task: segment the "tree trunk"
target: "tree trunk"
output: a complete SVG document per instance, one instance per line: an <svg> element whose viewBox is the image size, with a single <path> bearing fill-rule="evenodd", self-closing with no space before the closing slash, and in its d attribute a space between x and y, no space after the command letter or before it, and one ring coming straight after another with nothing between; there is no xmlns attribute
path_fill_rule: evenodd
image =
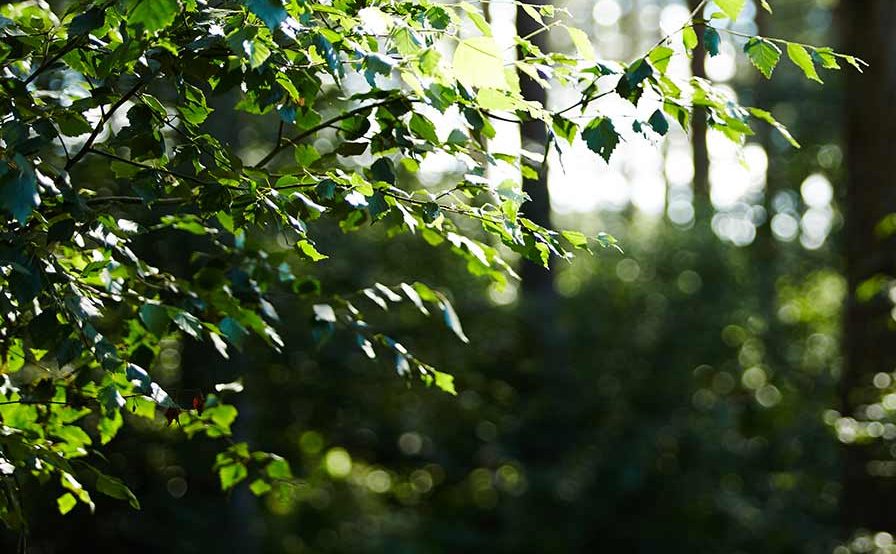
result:
<svg viewBox="0 0 896 554"><path fill-rule="evenodd" d="M701 107L694 107L691 124L691 136L694 171L693 179L695 216L698 221L702 218L707 219L711 209L709 179L709 160L707 146L707 129L706 110ZM702 38L692 52L691 65L691 72L694 77L706 78L705 65L706 53ZM700 3L700 0L688 0L689 9L695 10ZM702 35L703 27L699 25L694 27L698 35Z"/></svg>
<svg viewBox="0 0 896 554"><path fill-rule="evenodd" d="M557 497L555 475L561 470L570 450L576 443L576 416L573 410L577 403L571 372L564 356L563 334L558 322L558 299L552 272L535 263L524 260L520 268L521 283L519 309L518 359L522 360L518 369L520 373L519 392L526 398L518 442L521 448L520 455L527 467L527 474L532 476L527 496L529 508L524 511L533 513L551 505L560 510L569 509L569 505ZM523 188L531 199L523 205L524 216L543 226L550 226L551 210L545 157L545 167L539 167L537 179L523 179ZM542 121L525 121L520 126L522 148L535 152L546 152L548 130ZM543 51L547 51L547 32L532 34L541 28L519 5L516 18L518 36L526 37ZM521 91L527 100L546 104L546 91L524 73L519 72ZM543 533L536 544L544 545L560 539L568 545L575 532L571 518L568 527ZM534 3L548 3L541 0Z"/></svg>
<svg viewBox="0 0 896 554"><path fill-rule="evenodd" d="M777 313L778 308L776 283L780 272L778 263L779 245L773 234L771 223L774 211L773 206L774 195L781 189L780 183L786 182L786 164L776 152L772 137L773 129L766 124L756 129L759 141L766 153L768 162L765 187L762 204L766 214L765 221L757 226L755 240L750 252L756 277L756 288L759 313L766 323L766 328L763 335L767 350L767 361L774 367L782 367L784 363L782 354L786 346ZM755 96L755 106L772 106L779 98L771 82L757 76ZM756 16L757 31L760 36L775 36L769 26L769 14L760 8Z"/></svg>
<svg viewBox="0 0 896 554"><path fill-rule="evenodd" d="M870 64L863 74L847 71L845 150L847 166L846 200L846 273L849 290L844 323L844 366L840 387L841 408L844 416L859 416L857 409L881 394L870 387L872 376L879 372L892 372L896 366L896 338L892 331L891 303L884 290L870 301L856 299L856 288L874 275L896 276L896 245L892 237L879 237L874 228L884 216L896 211L896 156L891 137L896 136L896 113L893 103L896 98L896 43L893 39L893 30L896 26L896 3L892 0L846 0L840 3L844 51L862 58ZM841 523L847 532L859 527L876 530L896 530L896 512L891 508L896 492L893 480L874 477L868 473L868 462L878 457L879 445L864 446L846 445L843 450L842 496L840 502Z"/></svg>
<svg viewBox="0 0 896 554"><path fill-rule="evenodd" d="M556 297L552 275L550 271L535 263L524 261L520 274L522 279L521 296L524 310L537 313L528 313L526 319L532 322L538 321L539 313L548 321L553 314ZM539 167L537 179L523 179L523 189L532 199L522 207L526 217L543 226L550 226L550 199L547 184L547 167ZM545 152L547 143L547 128L541 120L527 120L522 123L520 131L522 147L533 152ZM543 51L548 51L546 31L535 34L542 27L523 11L521 4L517 9L517 34L522 37L531 36L529 40ZM522 94L526 100L547 104L547 95L545 90L536 82L523 72L519 72L520 85ZM542 0L535 0L534 4L547 4Z"/></svg>

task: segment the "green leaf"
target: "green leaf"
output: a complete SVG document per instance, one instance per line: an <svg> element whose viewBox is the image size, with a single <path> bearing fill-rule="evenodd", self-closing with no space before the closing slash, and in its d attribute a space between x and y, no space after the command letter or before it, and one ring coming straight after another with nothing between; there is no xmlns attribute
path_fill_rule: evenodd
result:
<svg viewBox="0 0 896 554"><path fill-rule="evenodd" d="M611 156L620 139L610 119L605 117L598 117L589 122L582 132L582 137L586 142L589 149L597 153L608 163Z"/></svg>
<svg viewBox="0 0 896 554"><path fill-rule="evenodd" d="M97 471L96 489L100 492L108 496L121 500L126 500L132 508L139 510L140 506L139 501L132 491L120 480Z"/></svg>
<svg viewBox="0 0 896 554"><path fill-rule="evenodd" d="M753 37L746 42L744 49L751 62L767 79L771 79L772 73L780 59L781 51L775 44L765 39L758 37Z"/></svg>
<svg viewBox="0 0 896 554"><path fill-rule="evenodd" d="M452 65L455 78L463 85L471 88L488 87L503 90L509 90L510 88L505 75L503 54L493 38L483 36L461 40L454 53Z"/></svg>
<svg viewBox="0 0 896 554"><path fill-rule="evenodd" d="M569 34L570 38L580 57L586 61L591 61L595 59L595 55L594 48L587 34L583 31L574 27L564 26Z"/></svg>
<svg viewBox="0 0 896 554"><path fill-rule="evenodd" d="M272 479L276 479L285 480L292 479L293 476L288 462L284 459L278 456L274 456L265 468L266 474Z"/></svg>
<svg viewBox="0 0 896 554"><path fill-rule="evenodd" d="M457 394L454 384L454 376L446 373L432 370L434 380L433 382L435 386L444 392L454 395Z"/></svg>
<svg viewBox="0 0 896 554"><path fill-rule="evenodd" d="M256 496L261 496L272 490L271 485L261 479L255 479L249 486L251 492Z"/></svg>
<svg viewBox="0 0 896 554"><path fill-rule="evenodd" d="M327 259L329 256L320 253L310 241L302 239L296 245L301 254L312 261L316 262Z"/></svg>
<svg viewBox="0 0 896 554"><path fill-rule="evenodd" d="M60 482L63 487L68 490L79 500L87 505L93 513L94 506L89 493L77 479L67 470L63 470L60 478ZM70 466L67 466L70 471Z"/></svg>
<svg viewBox="0 0 896 554"><path fill-rule="evenodd" d="M651 116L648 121L651 126L659 135L663 136L667 133L669 128L669 124L662 111L658 109Z"/></svg>
<svg viewBox="0 0 896 554"><path fill-rule="evenodd" d="M402 290L422 314L429 315L428 309L426 308L420 295L413 287L406 283L403 282L399 285Z"/></svg>
<svg viewBox="0 0 896 554"><path fill-rule="evenodd" d="M379 158L372 164L370 169L373 180L377 182L384 182L394 186L396 179L394 165L391 159L384 157Z"/></svg>
<svg viewBox="0 0 896 554"><path fill-rule="evenodd" d="M615 248L618 252L623 253L623 251L618 244L618 240L614 237L604 232L600 232L596 237L597 242L604 248Z"/></svg>
<svg viewBox="0 0 896 554"><path fill-rule="evenodd" d="M471 4L465 1L458 4L458 5L466 14L482 34L489 37L492 37L492 30L487 20L478 9Z"/></svg>
<svg viewBox="0 0 896 554"><path fill-rule="evenodd" d="M73 137L88 133L92 131L92 127L83 115L79 113L63 112L55 119L61 133L66 136Z"/></svg>
<svg viewBox="0 0 896 554"><path fill-rule="evenodd" d="M57 498L57 503L59 512L61 515L65 515L69 512L76 506L77 502L76 498L72 494L67 492Z"/></svg>
<svg viewBox="0 0 896 554"><path fill-rule="evenodd" d="M691 112L687 109L671 101L666 101L663 105L663 111L672 117L676 121L677 121L683 130L689 131L690 127L690 118Z"/></svg>
<svg viewBox="0 0 896 554"><path fill-rule="evenodd" d="M536 22L541 25L544 25L544 21L540 12L533 6L529 4L525 3L521 3L520 5L528 16L532 18Z"/></svg>
<svg viewBox="0 0 896 554"><path fill-rule="evenodd" d="M262 65L267 60L271 53L270 49L260 40L247 40L242 43L243 49L249 60L251 68L255 69Z"/></svg>
<svg viewBox="0 0 896 554"><path fill-rule="evenodd" d="M575 138L579 127L573 122L558 115L555 115L552 120L552 129L555 134L567 140L571 145Z"/></svg>
<svg viewBox="0 0 896 554"><path fill-rule="evenodd" d="M208 418L226 434L230 434L230 428L238 415L238 411L234 406L220 404L210 408L209 407L203 415Z"/></svg>
<svg viewBox="0 0 896 554"><path fill-rule="evenodd" d="M643 58L637 60L630 65L625 72L624 77L630 88L634 88L653 74L653 70L650 64L648 63Z"/></svg>
<svg viewBox="0 0 896 554"><path fill-rule="evenodd" d="M151 390L152 380L146 371L136 364L131 363L127 365L125 372L126 379L132 383L137 388L136 390L141 393L147 395L151 394Z"/></svg>
<svg viewBox="0 0 896 554"><path fill-rule="evenodd" d="M648 57L648 59L653 67L660 73L665 73L674 54L674 49L664 46L658 46L651 51Z"/></svg>
<svg viewBox="0 0 896 554"><path fill-rule="evenodd" d="M163 336L167 331L169 318L167 309L160 305L148 303L142 306L139 311L139 315L140 319L148 330L158 337Z"/></svg>
<svg viewBox="0 0 896 554"><path fill-rule="evenodd" d="M331 40L322 32L314 36L313 43L316 50L323 56L332 75L337 78L345 74L337 52Z"/></svg>
<svg viewBox="0 0 896 554"><path fill-rule="evenodd" d="M9 213L22 225L26 224L32 212L40 203L40 198L38 194L35 175L30 163L22 155L16 154L13 163L7 162L0 165L0 208Z"/></svg>
<svg viewBox="0 0 896 554"><path fill-rule="evenodd" d="M863 66L867 68L868 63L860 59L853 56L847 55L841 55L839 56L861 73L863 73Z"/></svg>
<svg viewBox="0 0 896 554"><path fill-rule="evenodd" d="M127 17L128 25L141 26L150 34L165 28L172 24L179 9L177 0L132 0L128 18Z"/></svg>
<svg viewBox="0 0 896 554"><path fill-rule="evenodd" d="M198 236L202 236L207 234L216 232L214 228L206 227L198 217L192 214L174 215L164 216L160 219L161 223L172 227Z"/></svg>
<svg viewBox="0 0 896 554"><path fill-rule="evenodd" d="M420 50L422 46L420 41L415 33L409 27L403 26L396 26L391 33L391 37L394 44L399 53L403 56L412 56L417 54Z"/></svg>
<svg viewBox="0 0 896 554"><path fill-rule="evenodd" d="M750 114L757 118L766 122L771 125L780 132L789 143L796 148L800 148L800 145L790 133L784 125L780 123L767 111L758 108L750 107L748 110Z"/></svg>
<svg viewBox="0 0 896 554"><path fill-rule="evenodd" d="M100 443L104 445L109 443L117 434L123 424L123 419L120 412L116 411L110 416L100 418L97 424L97 429L100 434ZM121 401L124 402L123 396Z"/></svg>
<svg viewBox="0 0 896 554"><path fill-rule="evenodd" d="M296 162L300 167L305 168L309 167L322 157L315 147L309 144L299 144L294 151L294 157Z"/></svg>
<svg viewBox="0 0 896 554"><path fill-rule="evenodd" d="M720 35L712 26L705 26L703 37L705 47L710 57L713 57L719 54L720 40Z"/></svg>
<svg viewBox="0 0 896 554"><path fill-rule="evenodd" d="M744 7L746 0L713 0L725 15L733 21L735 21Z"/></svg>
<svg viewBox="0 0 896 554"><path fill-rule="evenodd" d="M97 28L103 25L105 18L104 11L98 7L95 7L74 17L69 27L69 32L70 36L75 35L84 35Z"/></svg>
<svg viewBox="0 0 896 554"><path fill-rule="evenodd" d="M366 56L362 65L365 78L372 87L377 87L375 76L380 75L387 77L390 75L395 64L389 57L376 54L370 54Z"/></svg>
<svg viewBox="0 0 896 554"><path fill-rule="evenodd" d="M385 196L382 192L378 190L372 196L368 197L368 210L371 216L374 220L379 219L383 214L387 213L390 208Z"/></svg>
<svg viewBox="0 0 896 554"><path fill-rule="evenodd" d="M688 26L683 30L682 35L683 44L686 50L689 51L693 50L698 44L698 38L696 32L692 26Z"/></svg>
<svg viewBox="0 0 896 554"><path fill-rule="evenodd" d="M246 467L240 463L232 463L222 466L218 469L219 477L222 489L227 490L231 488L246 478L248 473Z"/></svg>
<svg viewBox="0 0 896 554"><path fill-rule="evenodd" d="M248 9L262 20L269 29L274 30L278 28L282 22L286 20L288 15L280 0L243 0Z"/></svg>
<svg viewBox="0 0 896 554"><path fill-rule="evenodd" d="M799 44L788 42L786 48L789 59L802 70L806 77L819 83L823 83L816 70L811 56L805 47Z"/></svg>
<svg viewBox="0 0 896 554"><path fill-rule="evenodd" d="M110 414L116 412L125 405L125 399L114 384L109 384L100 388L97 394L97 399L100 403L105 413Z"/></svg>
<svg viewBox="0 0 896 554"><path fill-rule="evenodd" d="M837 56L830 47L823 47L814 49L811 53L813 60L821 64L824 69L833 69L837 70L842 69L837 61Z"/></svg>
<svg viewBox="0 0 896 554"><path fill-rule="evenodd" d="M234 319L229 317L222 319L218 326L221 331L231 344L233 344L237 349L241 349L244 342L249 333L246 328Z"/></svg>
<svg viewBox="0 0 896 554"><path fill-rule="evenodd" d="M130 411L135 415L151 421L155 419L156 403L141 397L136 397L128 400Z"/></svg>
<svg viewBox="0 0 896 554"><path fill-rule="evenodd" d="M194 125L199 125L204 121L213 110L207 106L204 94L200 89L187 83L184 83L184 102L178 106L178 110L186 121Z"/></svg>
<svg viewBox="0 0 896 554"><path fill-rule="evenodd" d="M415 134L429 143L434 145L440 142L436 133L435 125L428 119L424 116L416 113L412 115L409 123L409 127Z"/></svg>
<svg viewBox="0 0 896 554"><path fill-rule="evenodd" d="M464 333L459 319L452 305L444 295L438 292L435 292L439 300L439 305L443 312L444 319L446 324L462 342L469 343L469 339Z"/></svg>
<svg viewBox="0 0 896 554"><path fill-rule="evenodd" d="M761 6L769 13L773 13L772 7L771 7L770 3L766 0L760 0Z"/></svg>
<svg viewBox="0 0 896 554"><path fill-rule="evenodd" d="M585 234L577 231L566 230L561 232L562 236L574 246L572 247L586 249L588 243L587 238Z"/></svg>
<svg viewBox="0 0 896 554"><path fill-rule="evenodd" d="M178 327L193 338L197 340L201 340L202 324L195 316L183 310L171 309L171 318Z"/></svg>

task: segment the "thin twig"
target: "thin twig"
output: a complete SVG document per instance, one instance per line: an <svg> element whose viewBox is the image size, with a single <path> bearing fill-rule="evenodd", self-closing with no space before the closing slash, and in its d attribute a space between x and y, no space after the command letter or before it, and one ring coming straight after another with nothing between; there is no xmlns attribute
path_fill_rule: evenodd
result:
<svg viewBox="0 0 896 554"><path fill-rule="evenodd" d="M354 116L365 111L400 101L403 98L393 98L395 97L358 107L317 125L291 138L287 138L283 139L283 143L274 148L258 162L255 164L254 168L261 168L268 163L284 149L290 145L295 146L300 141L334 124Z"/></svg>
<svg viewBox="0 0 896 554"><path fill-rule="evenodd" d="M87 204L115 203L136 204L142 204L146 203L153 204L176 205L193 201L189 198L163 198L154 200L150 200L137 196L123 196L118 195L112 196L95 197L86 199Z"/></svg>
<svg viewBox="0 0 896 554"><path fill-rule="evenodd" d="M516 124L520 124L523 122L518 119L512 119L497 115L492 112L487 110L483 110L487 117L501 121Z"/></svg>
<svg viewBox="0 0 896 554"><path fill-rule="evenodd" d="M210 186L224 186L228 188L240 188L230 185L224 185L217 182L207 181L194 176L182 173L164 168L160 168L139 162L134 161L111 153L96 149L90 147L85 154L90 153L98 155L130 165L144 169L163 173L178 178L191 181L200 184Z"/></svg>
<svg viewBox="0 0 896 554"><path fill-rule="evenodd" d="M638 59L643 59L651 52L673 36L687 28L693 26L693 21L696 16L705 6L708 0L702 0L689 15L687 21L677 30L664 36L651 47L644 56L642 56ZM613 93L613 89L590 97L584 97L575 103L555 113L555 115L561 115L580 106L583 106L606 95ZM596 76L591 84L593 85L597 80Z"/></svg>
<svg viewBox="0 0 896 554"><path fill-rule="evenodd" d="M114 115L115 111L123 105L129 100L146 84L146 80L140 80L117 101L110 108L100 120L93 130L85 143L81 148L68 162L65 166L65 170L68 171L84 157L88 152L92 151L93 144L104 127L105 123Z"/></svg>
<svg viewBox="0 0 896 554"><path fill-rule="evenodd" d="M29 84L54 63L60 59L77 46L83 37L79 35L78 37L70 41L51 57L46 59L24 82L25 86Z"/></svg>

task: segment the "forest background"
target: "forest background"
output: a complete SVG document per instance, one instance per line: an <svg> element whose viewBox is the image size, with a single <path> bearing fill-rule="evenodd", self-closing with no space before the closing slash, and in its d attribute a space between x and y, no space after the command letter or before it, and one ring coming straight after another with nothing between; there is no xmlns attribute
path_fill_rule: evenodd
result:
<svg viewBox="0 0 896 554"><path fill-rule="evenodd" d="M865 72L823 73L824 85L808 80L796 65L781 63L770 81L758 74L733 37L723 33L712 57L699 45L692 63L678 68L720 83L739 103L767 108L802 143L798 150L772 128L758 129L741 151L716 131L672 125L659 146L633 141L620 143L609 163L583 146L564 158L548 157L547 195L529 194L558 228L611 234L621 246L553 263L550 273L528 265L504 287L467 271L458 259L411 237L335 232L320 236L316 247L332 257L316 266L321 281L358 291L374 282L420 281L449 292L469 344L406 305L391 306L390 331L454 378L455 396L397 378L393 364L372 362L343 340L320 341L318 325L307 311L278 310L284 346L279 354L257 339L222 361L209 345L180 336L163 340L151 374L177 400L185 403L218 382L239 409L233 436L290 460L294 480L259 498L243 483L222 493L213 440L186 440L182 430L159 414L154 421L123 428L104 450L108 470L129 486L141 503L139 512L112 498L95 497L95 513L80 505L60 516L56 489L30 485L25 495L30 524L28 552L114 551L153 552L596 552L886 552L892 544L896 513L889 506L896 493L896 391L893 290L896 194L892 137L896 135L896 5L886 0L776 0L772 16L748 0L733 30L833 47L869 62ZM600 58L633 60L670 32L695 6L665 0L572 0L561 6L589 36ZM232 111L227 97L208 99L214 109L204 124L236 150L260 153L271 141L271 122ZM419 179L430 187L457 178L459 168L450 158L436 157L420 167ZM497 36L514 33L515 4L495 1L485 10ZM153 244L153 256L180 264L196 245L181 236ZM496 144L519 149L519 125L495 120ZM556 50L575 50L569 34L551 31L542 38ZM21 536L3 532L0 549L14 548ZM109 160L93 159L84 171L103 171ZM548 105L563 106L575 98L549 96Z"/></svg>

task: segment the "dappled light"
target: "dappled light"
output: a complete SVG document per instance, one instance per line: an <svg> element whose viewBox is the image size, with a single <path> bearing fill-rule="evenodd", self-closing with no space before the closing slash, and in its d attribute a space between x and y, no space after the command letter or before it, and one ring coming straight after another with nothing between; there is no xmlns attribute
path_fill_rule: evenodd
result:
<svg viewBox="0 0 896 554"><path fill-rule="evenodd" d="M890 0L394 0L23 0L0 5L0 493L0 552L28 554L87 551L351 554L458 552L896 553L896 202L892 140L896 127L895 9Z"/></svg>

